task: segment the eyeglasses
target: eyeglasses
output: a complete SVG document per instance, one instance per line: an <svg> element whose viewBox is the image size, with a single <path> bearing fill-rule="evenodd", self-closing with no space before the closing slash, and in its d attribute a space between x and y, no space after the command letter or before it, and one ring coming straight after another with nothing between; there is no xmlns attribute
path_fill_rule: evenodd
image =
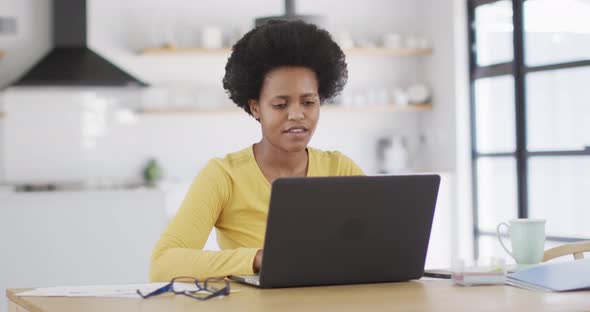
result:
<svg viewBox="0 0 590 312"><path fill-rule="evenodd" d="M144 295L139 289L136 292L144 299L172 291L175 294L181 294L200 300L207 300L219 296L225 296L230 294L230 286L228 281L223 278L211 278L207 279L202 282L195 278L189 277L176 277L171 280L171 282L162 287Z"/></svg>

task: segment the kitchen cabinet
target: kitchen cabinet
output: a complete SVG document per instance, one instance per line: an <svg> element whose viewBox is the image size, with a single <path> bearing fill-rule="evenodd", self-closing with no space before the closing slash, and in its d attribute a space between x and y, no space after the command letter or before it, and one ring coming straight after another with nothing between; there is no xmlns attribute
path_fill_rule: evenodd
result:
<svg viewBox="0 0 590 312"><path fill-rule="evenodd" d="M151 252L167 221L165 210L165 192L157 189L139 189L135 190L107 190L36 192L24 193L4 192L0 193L0 245L2 249L0 260L0 290L9 287L37 287L63 285L105 284L147 282ZM7 306L1 299L0 307Z"/></svg>

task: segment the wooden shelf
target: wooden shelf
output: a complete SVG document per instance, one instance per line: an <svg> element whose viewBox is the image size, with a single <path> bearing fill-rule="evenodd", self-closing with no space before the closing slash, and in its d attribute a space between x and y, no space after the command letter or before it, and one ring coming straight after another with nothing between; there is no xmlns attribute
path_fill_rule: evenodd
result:
<svg viewBox="0 0 590 312"><path fill-rule="evenodd" d="M407 112L424 111L428 111L432 110L432 103L425 103L423 104L413 104L405 106L388 105L384 106L355 107L344 107L331 105L327 104L320 109L325 112Z"/></svg>
<svg viewBox="0 0 590 312"><path fill-rule="evenodd" d="M232 49L226 48L215 49L197 48L147 48L138 53L144 55L168 55L172 54L179 55L229 55Z"/></svg>
<svg viewBox="0 0 590 312"><path fill-rule="evenodd" d="M367 107L343 107L327 104L321 107L322 112L399 112L432 111L432 103L426 103L424 104L413 104L405 106L396 106L392 105ZM160 114L164 115L179 114L199 114L222 113L226 113L245 112L241 109L236 107L234 108L206 109L202 108L172 108L150 109L144 109L137 112L141 114Z"/></svg>
<svg viewBox="0 0 590 312"><path fill-rule="evenodd" d="M428 55L432 54L432 49L407 49L399 48L401 49L383 48L354 48L344 50L346 55L355 56L413 56ZM147 48L138 53L141 55L210 55L229 56L232 50L228 48L216 49L192 48Z"/></svg>
<svg viewBox="0 0 590 312"><path fill-rule="evenodd" d="M345 54L353 56L389 56L413 56L428 55L432 54L432 49L410 49L400 48L396 49L390 48L355 48L353 49L344 50Z"/></svg>
<svg viewBox="0 0 590 312"><path fill-rule="evenodd" d="M225 113L246 112L241 109L237 107L233 108L216 108L218 109L212 108L183 108L177 107L179 108L163 108L143 109L136 111L140 114L162 114L166 115L177 114L199 114L220 113Z"/></svg>

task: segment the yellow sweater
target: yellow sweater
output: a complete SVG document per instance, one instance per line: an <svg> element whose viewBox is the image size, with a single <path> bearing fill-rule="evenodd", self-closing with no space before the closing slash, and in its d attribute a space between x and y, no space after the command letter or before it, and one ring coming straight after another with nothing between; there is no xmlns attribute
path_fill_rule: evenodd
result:
<svg viewBox="0 0 590 312"><path fill-rule="evenodd" d="M201 278L224 276L235 274L253 274L253 263L255 255L263 246L270 195L271 185L261 171L255 160L252 146L240 151L229 154L224 159L217 158L210 160L194 180L178 212L168 225L155 247L151 258L150 277L151 281L168 281L177 276L189 276ZM309 162L307 176L340 176L363 175L362 170L349 158L339 152L327 152L308 147ZM202 250L213 227L217 228L217 241L222 251L206 251Z"/></svg>

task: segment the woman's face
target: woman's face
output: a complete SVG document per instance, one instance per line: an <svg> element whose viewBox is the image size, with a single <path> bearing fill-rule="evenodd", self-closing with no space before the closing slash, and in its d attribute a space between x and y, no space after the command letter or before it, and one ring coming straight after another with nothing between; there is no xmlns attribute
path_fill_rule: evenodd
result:
<svg viewBox="0 0 590 312"><path fill-rule="evenodd" d="M262 128L263 141L269 143L274 147L287 152L295 152L305 150L315 130L319 118L320 102L318 91L318 83L315 73L310 69L303 67L279 67L267 73L264 80L258 100L250 100L249 105L253 116L259 120Z"/></svg>

